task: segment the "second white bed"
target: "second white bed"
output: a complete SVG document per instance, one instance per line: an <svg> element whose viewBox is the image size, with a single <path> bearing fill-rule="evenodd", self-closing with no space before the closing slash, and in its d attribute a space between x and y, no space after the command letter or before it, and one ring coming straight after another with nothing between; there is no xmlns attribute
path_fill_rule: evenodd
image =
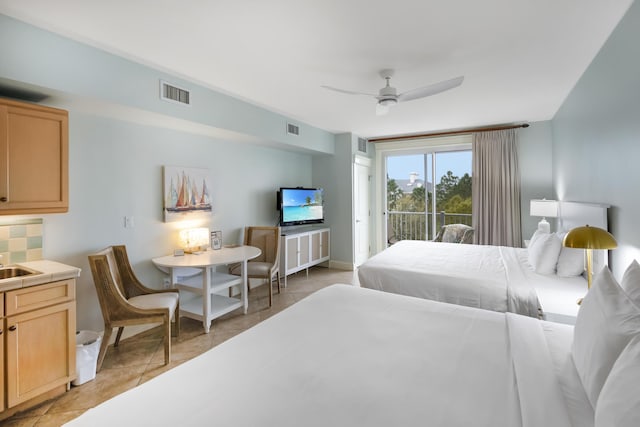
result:
<svg viewBox="0 0 640 427"><path fill-rule="evenodd" d="M533 317L543 317L548 313L560 313L574 317L579 309L575 301L587 292L587 282L582 276L570 277L559 277L555 275L536 274L527 262L527 249L497 246L473 245L418 241L401 241L371 258L358 269L359 280L362 287L438 301L502 312L511 312Z"/></svg>

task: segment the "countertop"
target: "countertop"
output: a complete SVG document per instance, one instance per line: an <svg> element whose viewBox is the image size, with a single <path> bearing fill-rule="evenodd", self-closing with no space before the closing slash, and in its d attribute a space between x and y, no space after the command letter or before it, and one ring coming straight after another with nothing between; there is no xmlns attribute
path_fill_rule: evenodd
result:
<svg viewBox="0 0 640 427"><path fill-rule="evenodd" d="M76 278L80 276L81 269L79 268L48 260L33 261L18 263L9 266L23 267L37 272L36 274L0 280L0 292L57 281L72 278Z"/></svg>

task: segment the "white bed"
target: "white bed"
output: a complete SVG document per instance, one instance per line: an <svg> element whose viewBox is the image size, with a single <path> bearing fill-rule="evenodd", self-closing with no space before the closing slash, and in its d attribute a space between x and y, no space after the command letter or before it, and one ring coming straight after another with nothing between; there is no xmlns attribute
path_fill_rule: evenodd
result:
<svg viewBox="0 0 640 427"><path fill-rule="evenodd" d="M371 258L358 268L359 281L363 287L422 298L502 312L510 312L536 317L572 322L577 314L576 300L584 296L587 290L586 280L581 274L563 278L555 274L540 274L535 272L530 262L527 248L518 248L417 241L400 241ZM575 227L587 224L607 229L606 206L575 202L561 202L558 229L567 231ZM598 253L596 268L606 265L606 258ZM578 251L574 249L562 249L568 251Z"/></svg>
<svg viewBox="0 0 640 427"><path fill-rule="evenodd" d="M570 359L572 326L541 322L527 317L475 309L369 290L347 285L333 285L314 294L282 312L200 356L85 413L67 426L204 426L400 426L417 425L450 426L588 426L593 424L593 412Z"/></svg>

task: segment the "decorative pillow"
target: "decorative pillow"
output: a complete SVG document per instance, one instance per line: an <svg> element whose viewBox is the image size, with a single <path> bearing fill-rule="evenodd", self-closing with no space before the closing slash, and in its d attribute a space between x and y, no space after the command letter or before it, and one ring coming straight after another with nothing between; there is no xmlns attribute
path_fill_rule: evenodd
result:
<svg viewBox="0 0 640 427"><path fill-rule="evenodd" d="M472 228L463 224L451 224L444 226L444 231L441 239L442 242L453 243L460 243L466 231Z"/></svg>
<svg viewBox="0 0 640 427"><path fill-rule="evenodd" d="M636 306L640 309L640 264L635 260L630 263L630 264L624 274L621 282L621 286Z"/></svg>
<svg viewBox="0 0 640 427"><path fill-rule="evenodd" d="M558 261L558 257L561 249L561 243L558 237L554 234L548 233L544 233L537 237L534 235L533 243L530 243L528 250L529 257L529 261L537 273L544 274L554 274L556 270L556 266Z"/></svg>
<svg viewBox="0 0 640 427"><path fill-rule="evenodd" d="M640 383L640 335L636 335L623 350L613 366L600 394L595 410L595 427L635 427L640 426L640 395L637 390Z"/></svg>
<svg viewBox="0 0 640 427"><path fill-rule="evenodd" d="M562 246L558 259L558 262L556 268L558 277L568 277L579 276L584 272L585 252L583 249L570 248ZM562 242L567 232L558 232L557 235L561 242Z"/></svg>
<svg viewBox="0 0 640 427"><path fill-rule="evenodd" d="M640 311L633 303L624 291L618 284L608 268L604 267L601 272L596 275L592 287L584 298L579 310L574 330L574 340L572 346L572 354L575 366L592 406L596 408L597 401L603 386L615 361L633 336L638 335L640 331Z"/></svg>
<svg viewBox="0 0 640 427"><path fill-rule="evenodd" d="M465 244L473 244L474 234L474 229L472 228L468 228L464 233L460 242L460 243Z"/></svg>

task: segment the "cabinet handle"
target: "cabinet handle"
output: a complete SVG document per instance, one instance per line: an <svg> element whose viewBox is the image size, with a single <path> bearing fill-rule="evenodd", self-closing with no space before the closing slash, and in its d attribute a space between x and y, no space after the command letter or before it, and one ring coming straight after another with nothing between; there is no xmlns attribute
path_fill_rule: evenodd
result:
<svg viewBox="0 0 640 427"><path fill-rule="evenodd" d="M4 330L0 329L0 335L2 335L3 331Z"/></svg>
<svg viewBox="0 0 640 427"><path fill-rule="evenodd" d="M17 328L17 326L15 325L13 325L9 327L9 331L15 331Z"/></svg>
<svg viewBox="0 0 640 427"><path fill-rule="evenodd" d="M3 196L1 197L0 198L0 202L6 202L8 201L7 197Z"/></svg>

